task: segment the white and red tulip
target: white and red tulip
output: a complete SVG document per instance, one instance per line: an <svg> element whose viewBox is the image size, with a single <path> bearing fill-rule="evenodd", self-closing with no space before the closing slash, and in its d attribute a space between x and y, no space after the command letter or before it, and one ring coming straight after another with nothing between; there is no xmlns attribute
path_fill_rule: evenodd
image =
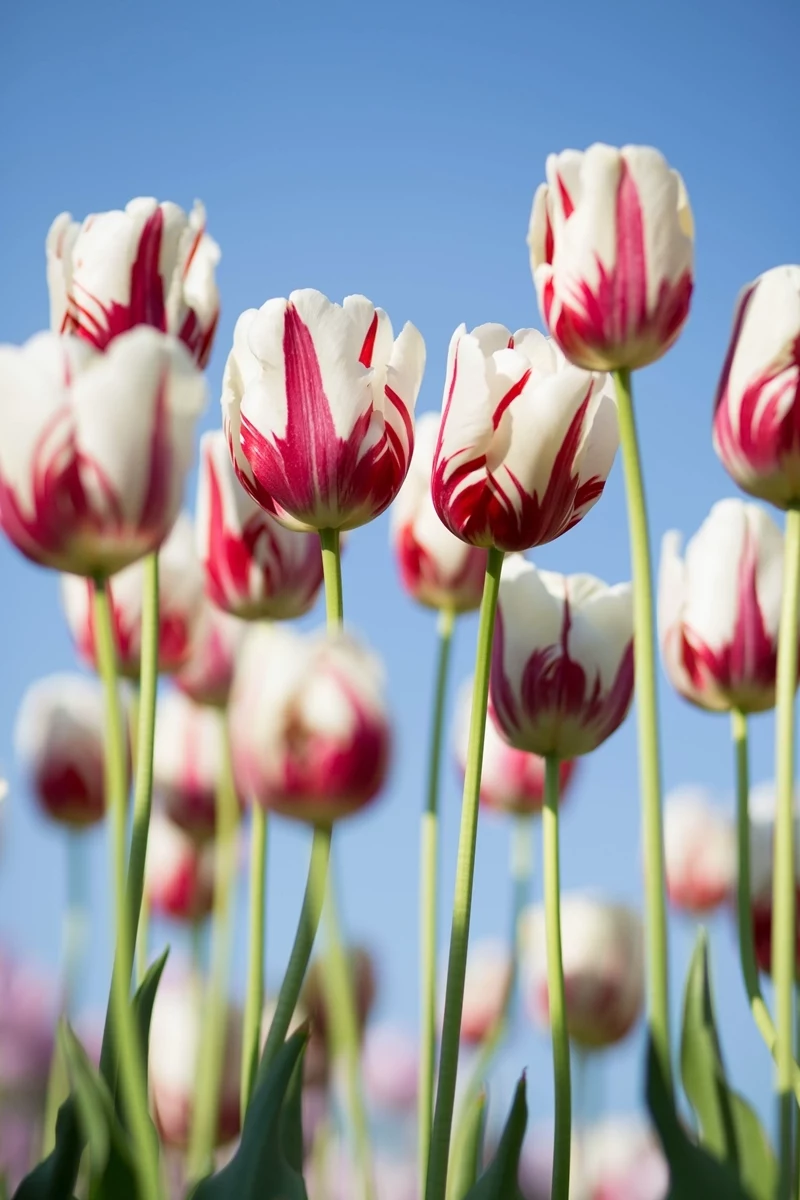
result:
<svg viewBox="0 0 800 1200"><path fill-rule="evenodd" d="M214 276L220 254L218 246L205 232L205 211L198 202L189 215L175 203L137 197L123 209L89 215L80 225L64 212L52 224L46 242L48 282L51 306L51 326L55 332L75 333L102 352L116 337L141 324L178 336L201 368L208 360L219 314L219 297Z"/></svg>
<svg viewBox="0 0 800 1200"><path fill-rule="evenodd" d="M227 705L237 659L246 629L244 623L220 609L212 601L205 599L193 628L187 659L175 674L173 681L180 690L197 704L223 708Z"/></svg>
<svg viewBox="0 0 800 1200"><path fill-rule="evenodd" d="M193 525L187 514L181 513L159 551L159 635L158 668L161 673L173 673L188 659L195 627L200 617L203 601L203 580L194 545ZM144 575L142 562L136 562L114 576L108 584L119 671L127 677L138 680L140 673ZM96 654L92 581L73 575L63 575L62 580L62 601L69 628L80 655L91 666L96 666Z"/></svg>
<svg viewBox="0 0 800 1200"><path fill-rule="evenodd" d="M613 147L597 143L584 152L571 150L547 157L547 182L539 187L534 200L528 239L533 277L546 326L570 361L591 371L643 367L661 357L677 339L688 317L693 287L693 219L683 181L655 148L637 146Z"/></svg>
<svg viewBox="0 0 800 1200"><path fill-rule="evenodd" d="M567 759L586 754L606 740L623 722L633 699L633 621L631 587L626 583L610 586L589 575L566 576L538 570L520 556L512 556L503 564L491 672L491 705L498 729L511 745L520 750Z"/></svg>
<svg viewBox="0 0 800 1200"><path fill-rule="evenodd" d="M697 915L711 912L729 899L736 882L736 836L731 820L710 798L702 787L680 788L667 796L664 806L664 848L666 883L669 900L675 908Z"/></svg>
<svg viewBox="0 0 800 1200"><path fill-rule="evenodd" d="M367 1029L362 1052L362 1068L365 1087L369 1100L378 1107L389 1111L404 1112L413 1112L417 1102L419 1069L419 1048L415 1039L402 1028L391 1024L380 1024Z"/></svg>
<svg viewBox="0 0 800 1200"><path fill-rule="evenodd" d="M225 743L225 718L217 709L196 704L181 692L172 691L158 699L153 760L153 785L160 802L169 818L198 841L213 838L216 826L216 797L224 765Z"/></svg>
<svg viewBox="0 0 800 1200"><path fill-rule="evenodd" d="M218 431L205 434L202 439L197 512L198 549L204 570L206 591L214 603L231 614L249 620L267 619L282 620L303 616L315 603L323 578L321 550L317 534L288 530L256 503L236 477L225 433Z"/></svg>
<svg viewBox="0 0 800 1200"><path fill-rule="evenodd" d="M717 389L713 426L714 447L726 470L743 490L784 510L800 500L800 305L800 266L788 265L770 269L745 288L738 298L731 340Z"/></svg>
<svg viewBox="0 0 800 1200"><path fill-rule="evenodd" d="M454 333L449 350L443 414L435 453L431 483L433 502L440 519L455 536L474 545L518 552L553 540L577 524L601 496L618 447L617 411L607 376L584 371L567 362L553 342L533 328L512 333L502 325L486 324L469 333L463 325Z"/></svg>
<svg viewBox="0 0 800 1200"><path fill-rule="evenodd" d="M414 599L431 608L461 612L473 610L480 606L486 566L486 550L467 544L444 526L435 509L431 492L431 476L440 422L438 414L426 413L417 421L414 450L408 475L391 510L392 540L403 586Z"/></svg>
<svg viewBox="0 0 800 1200"><path fill-rule="evenodd" d="M784 545L782 533L763 508L736 499L717 502L696 534L688 542L683 559L680 553L681 535L673 530L663 538L659 584L659 629L663 661L669 679L680 694L704 709L724 712L736 707L747 713L771 709L775 703L777 644L782 592Z"/></svg>
<svg viewBox="0 0 800 1200"><path fill-rule="evenodd" d="M158 810L154 810L150 822L145 870L145 890L153 912L180 922L194 923L209 915L213 906L214 883L214 847L212 842L199 843L183 829Z"/></svg>
<svg viewBox="0 0 800 1200"><path fill-rule="evenodd" d="M770 974L772 961L772 917L775 817L776 808L774 783L764 783L751 788L749 800L750 830L750 874L752 913L756 958L762 971ZM796 927L796 963L800 974L800 800L795 797L794 837L795 887L797 908Z"/></svg>
<svg viewBox="0 0 800 1200"><path fill-rule="evenodd" d="M508 949L503 943L493 940L475 941L470 947L467 961L460 1035L462 1043L469 1046L478 1046L492 1033L505 1011L513 978L513 967Z"/></svg>
<svg viewBox="0 0 800 1200"><path fill-rule="evenodd" d="M588 1200L666 1200L670 1183L669 1168L662 1149L653 1131L640 1117L607 1117L583 1130L580 1141L580 1158Z"/></svg>
<svg viewBox="0 0 800 1200"><path fill-rule="evenodd" d="M385 782L390 750L390 726L383 693L383 670L377 658L348 635L300 635L284 627L256 625L247 634L236 672L229 708L229 723L234 771L240 794L284 815L316 823L327 823L359 811L373 800Z"/></svg>
<svg viewBox="0 0 800 1200"><path fill-rule="evenodd" d="M372 520L387 508L397 494L407 472L413 448L414 410L425 364L425 347L420 333L408 322L396 340L388 316L363 296L347 296L341 307L311 288L266 303L260 310L246 310L238 320L224 376L222 403L226 431L238 476L260 505L295 529L350 529Z"/></svg>
<svg viewBox="0 0 800 1200"><path fill-rule="evenodd" d="M178 516L185 479L192 462L195 424L205 405L205 384L185 349L174 339L149 328L139 328L115 339L104 354L76 337L60 337L53 333L38 334L22 347L0 346L0 526L19 550L37 563L84 576L108 576L160 546Z"/></svg>

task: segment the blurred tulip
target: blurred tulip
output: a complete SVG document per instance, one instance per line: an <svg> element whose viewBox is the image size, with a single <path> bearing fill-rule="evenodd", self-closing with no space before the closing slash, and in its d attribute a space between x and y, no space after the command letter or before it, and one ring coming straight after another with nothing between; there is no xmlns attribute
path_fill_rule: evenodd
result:
<svg viewBox="0 0 800 1200"><path fill-rule="evenodd" d="M504 1013L513 979L513 969L509 951L503 943L493 940L474 941L469 948L466 972L460 1034L462 1045L479 1046L493 1030Z"/></svg>
<svg viewBox="0 0 800 1200"><path fill-rule="evenodd" d="M362 1056L362 1071L367 1095L372 1104L383 1109L402 1113L415 1111L418 1089L419 1065L419 1050L416 1040L401 1028L390 1024L382 1024L369 1028L366 1032Z"/></svg>
<svg viewBox="0 0 800 1200"><path fill-rule="evenodd" d="M468 333L462 324L450 342L443 414L435 452L431 484L433 503L440 518L453 534L472 545L519 551L552 541L576 525L601 497L618 445L616 407L607 376L587 373L567 362L552 341L532 328L512 333L502 325L485 324Z"/></svg>
<svg viewBox="0 0 800 1200"><path fill-rule="evenodd" d="M735 886L737 868L736 835L731 819L714 804L705 790L697 786L675 790L667 796L664 806L664 849L667 892L672 906L696 915L707 913L726 902Z"/></svg>
<svg viewBox="0 0 800 1200"><path fill-rule="evenodd" d="M523 1200L551 1200L551 1185L553 1170L553 1155L554 1131L552 1123L533 1128L523 1148L519 1166L519 1184ZM569 1190L569 1200L591 1200L583 1178L581 1154L575 1136L573 1136L571 1155Z"/></svg>
<svg viewBox="0 0 800 1200"><path fill-rule="evenodd" d="M565 983L567 1025L570 1038L581 1048L596 1049L614 1044L626 1036L640 1016L644 1001L644 944L641 920L636 912L622 905L604 902L595 897L579 893L562 893L561 908L562 951ZM525 916L525 933L529 1004L532 1017L542 1028L549 1028L549 1000L546 969L546 937L544 908L537 905Z"/></svg>
<svg viewBox="0 0 800 1200"><path fill-rule="evenodd" d="M487 556L485 550L467 544L444 526L435 509L431 492L431 477L440 421L439 414L427 413L418 419L415 432L415 446L408 475L391 510L392 538L403 586L414 599L431 608L465 612L478 608L482 595Z"/></svg>
<svg viewBox="0 0 800 1200"><path fill-rule="evenodd" d="M197 1062L201 1043L204 990L199 976L162 979L153 1008L149 1047L149 1076L154 1116L164 1146L183 1149L187 1147L193 1115L196 1090ZM222 1145L236 1137L240 1129L239 1074L241 1056L242 1020L240 1011L232 1005L228 1006L223 1072L220 1088L218 1127L214 1144Z"/></svg>
<svg viewBox="0 0 800 1200"><path fill-rule="evenodd" d="M375 966L371 952L359 945L349 947L347 951L352 982L359 1033L362 1037L375 1002L377 991L377 979ZM327 1000L327 993L323 977L325 966L318 958L311 962L305 978L301 994L301 1007L310 1020L312 1030L329 1044L330 1034L330 1023Z"/></svg>
<svg viewBox="0 0 800 1200"><path fill-rule="evenodd" d="M20 1115L41 1115L44 1105L53 1051L56 1020L56 992L47 980L9 954L5 949L0 949L0 1097ZM0 1127L3 1123L3 1116L0 1112Z"/></svg>
<svg viewBox="0 0 800 1200"><path fill-rule="evenodd" d="M89 215L80 225L67 213L59 214L50 228L46 243L48 284L50 292L51 326L55 332L76 333L101 351L113 340L135 326L146 325L178 336L201 367L208 361L219 312L219 298L214 276L220 254L218 246L205 232L205 210L197 202L189 215L175 203L140 197L129 202L125 209Z"/></svg>
<svg viewBox="0 0 800 1200"><path fill-rule="evenodd" d="M205 406L205 384L185 349L176 340L149 328L139 328L119 337L101 354L79 338L42 332L20 347L0 346L0 525L19 551L37 563L85 576L110 575L160 546L172 527L179 511L185 478L191 465L195 422Z"/></svg>
<svg viewBox="0 0 800 1200"><path fill-rule="evenodd" d="M192 523L187 514L181 512L159 552L159 673L173 673L188 659L195 625L199 619L203 600L202 575L194 548ZM138 681L140 672L144 569L140 560L115 575L108 585L117 651L118 668L124 676ZM96 666L93 596L92 581L73 575L63 575L61 583L63 607L71 635L82 658L91 666Z"/></svg>
<svg viewBox="0 0 800 1200"><path fill-rule="evenodd" d="M359 811L375 798L386 778L391 734L383 693L383 670L377 658L348 635L300 635L282 627L256 626L248 632L237 667L229 709L229 722L234 772L240 794L284 815L317 823L328 823Z"/></svg>
<svg viewBox="0 0 800 1200"><path fill-rule="evenodd" d="M661 1147L649 1126L638 1117L608 1117L584 1130L581 1140L581 1154L583 1170L586 1177L588 1200L665 1200L669 1190L669 1169Z"/></svg>
<svg viewBox="0 0 800 1200"><path fill-rule="evenodd" d="M214 843L198 844L192 837L162 813L156 810L151 814L145 869L145 891L153 912L181 922L193 923L209 915L212 909L214 886Z"/></svg>
<svg viewBox="0 0 800 1200"><path fill-rule="evenodd" d="M547 157L547 183L540 186L534 200L528 239L533 274L544 322L568 358L577 365L594 370L643 367L659 359L677 339L688 317L693 287L693 219L683 180L654 148L638 146L613 147L597 143L584 152L571 150Z"/></svg>
<svg viewBox="0 0 800 1200"><path fill-rule="evenodd" d="M659 628L664 665L669 679L679 693L702 708L720 712L738 708L745 712L759 712L775 705L777 639L781 604L784 554L783 535L767 513L757 506L732 498L716 503L697 533L688 541L684 560L680 555L681 534L672 531L663 538L659 584Z"/></svg>
<svg viewBox="0 0 800 1200"><path fill-rule="evenodd" d="M775 822L775 783L767 782L751 788L749 796L751 892L754 934L756 957L761 971L771 973L773 876ZM795 887L797 902L796 935L796 962L800 974L800 797L795 797L794 835Z"/></svg>
<svg viewBox="0 0 800 1200"><path fill-rule="evenodd" d="M214 708L197 705L180 692L172 691L159 698L157 707L153 762L153 785L160 802L169 818L198 841L214 838L216 824L216 796L224 767L225 741L224 716Z"/></svg>
<svg viewBox="0 0 800 1200"><path fill-rule="evenodd" d="M545 756L552 755L567 759L588 753L607 739L625 719L633 698L633 618L630 583L609 586L589 574L566 576L536 569L533 564L516 555L503 563L491 673L491 704L498 729L513 747Z"/></svg>
<svg viewBox="0 0 800 1200"><path fill-rule="evenodd" d="M99 682L76 674L55 674L36 682L27 690L19 710L15 732L16 751L29 778L31 788L43 812L56 821L79 828L102 820L106 810L104 731L104 696Z"/></svg>
<svg viewBox="0 0 800 1200"><path fill-rule="evenodd" d="M327 1171L324 1179L319 1180L313 1161L309 1166L307 1176L309 1200L324 1196L326 1200L352 1200L362 1194L363 1172L340 1144L328 1156ZM410 1159L396 1159L378 1153L374 1162L374 1175L375 1195L382 1200L419 1200L417 1165Z"/></svg>
<svg viewBox="0 0 800 1200"><path fill-rule="evenodd" d="M323 578L321 549L317 535L288 530L259 506L239 482L233 467L226 437L222 430L205 434L201 441L201 455L197 509L197 531L200 557L204 567L206 591L215 604L233 615L250 620L265 619L283 620L302 616L314 606Z"/></svg>
<svg viewBox="0 0 800 1200"><path fill-rule="evenodd" d="M175 685L195 703L220 708L226 708L231 688L236 662L246 629L244 623L224 612L207 599L202 605L192 631L187 659L174 676Z"/></svg>
<svg viewBox="0 0 800 1200"><path fill-rule="evenodd" d="M800 501L800 459L797 430L800 417L800 266L792 265L770 269L746 287L738 297L731 340L716 393L713 428L714 447L726 470L743 490L785 510Z"/></svg>
<svg viewBox="0 0 800 1200"><path fill-rule="evenodd" d="M308 1040L303 1058L303 1089L324 1090L327 1086L329 1075L329 1051L326 1039L313 1023L310 1023ZM277 1003L276 999L270 999L263 1007L260 1031L261 1050L263 1051L272 1023ZM287 1033L287 1037L294 1033L310 1018L302 1004L297 1007Z"/></svg>

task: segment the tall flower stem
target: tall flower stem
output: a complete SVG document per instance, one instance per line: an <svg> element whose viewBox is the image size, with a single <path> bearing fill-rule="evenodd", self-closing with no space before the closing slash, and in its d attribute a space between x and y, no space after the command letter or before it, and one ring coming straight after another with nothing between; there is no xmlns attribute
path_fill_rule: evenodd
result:
<svg viewBox="0 0 800 1200"><path fill-rule="evenodd" d="M341 627L343 620L343 597L340 550L340 531L328 529L319 531L323 565L327 623L329 630L334 631Z"/></svg>
<svg viewBox="0 0 800 1200"><path fill-rule="evenodd" d="M549 1008L553 1053L555 1096L555 1119L552 1200L567 1200L569 1192L571 1145L571 1098L570 1049L566 1021L566 1008L561 939L559 839L559 759L548 755L546 762L545 803L543 813L543 863Z"/></svg>
<svg viewBox="0 0 800 1200"><path fill-rule="evenodd" d="M210 962L202 1020L202 1030L195 1103L187 1161L188 1178L194 1182L205 1176L212 1169L219 1115L219 1105L227 1037L228 1015L228 992L232 929L234 885L237 864L239 807L231 764L227 727L224 723L222 764L217 788L215 836L215 873Z"/></svg>
<svg viewBox="0 0 800 1200"><path fill-rule="evenodd" d="M107 804L111 820L112 871L115 903L116 942L116 962L112 977L110 1009L114 1032L114 1048L119 1061L121 1088L134 1149L133 1157L141 1197L156 1200L163 1195L159 1168L158 1147L149 1115L143 1055L130 1001L130 981L132 966L133 944L126 895L126 829L128 783L127 750L118 686L115 643L108 590L105 579L97 579L94 586L94 613L98 668L105 692L106 713L105 767Z"/></svg>
<svg viewBox="0 0 800 1200"><path fill-rule="evenodd" d="M266 810L255 801L252 805L249 876L250 892L248 968L244 1018L241 1083L241 1108L242 1120L247 1110L255 1082L259 1059L260 1031L264 991L266 869L268 834L268 819Z"/></svg>
<svg viewBox="0 0 800 1200"><path fill-rule="evenodd" d="M458 1064L458 1057L470 924L477 837L479 795L488 698L492 645L503 555L502 551L492 548L489 552L480 612L468 747L466 765L443 1023L437 1093L425 1195L425 1200L445 1200Z"/></svg>
<svg viewBox="0 0 800 1200"><path fill-rule="evenodd" d="M661 771L658 720L655 636L651 559L644 488L632 397L630 370L623 368L614 372L617 396L620 439L624 470L632 564L634 620L634 657L643 835L647 946L648 1005L650 1031L667 1086L672 1090L668 989L667 931L661 801Z"/></svg>
<svg viewBox="0 0 800 1200"><path fill-rule="evenodd" d="M421 1014L418 1125L419 1162L422 1188L426 1178L432 1124L436 1047L439 836L439 795L444 723L449 666L455 615L452 610L442 610L439 615L438 629L439 639L429 758L427 796L421 822L420 891L420 988Z"/></svg>
<svg viewBox="0 0 800 1200"><path fill-rule="evenodd" d="M63 932L64 976L64 1012L68 1019L72 1019L79 1000L77 993L82 973L83 961L87 940L86 864L84 835L77 829L68 829L67 834L66 856L67 860L67 901Z"/></svg>
<svg viewBox="0 0 800 1200"><path fill-rule="evenodd" d="M792 1087L794 1063L793 993L796 964L796 895L794 843L795 797L795 696L798 673L798 624L800 620L800 508L790 508L786 516L783 594L778 643L776 706L776 772L777 804L774 851L772 950L772 965L775 993L777 1040L776 1054L778 1095L780 1111L780 1200L790 1196L792 1180L792 1136L793 1114Z"/></svg>

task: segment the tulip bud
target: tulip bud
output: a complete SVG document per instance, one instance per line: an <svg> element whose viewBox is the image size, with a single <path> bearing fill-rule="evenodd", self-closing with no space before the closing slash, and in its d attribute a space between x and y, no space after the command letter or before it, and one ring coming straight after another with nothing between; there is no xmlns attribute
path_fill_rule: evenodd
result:
<svg viewBox="0 0 800 1200"><path fill-rule="evenodd" d="M571 150L547 157L547 183L540 186L534 199L528 241L539 305L547 327L571 363L592 370L644 367L662 357L679 336L688 316L693 286L693 220L683 180L654 148L637 146L614 147L596 143L583 153Z"/></svg>
<svg viewBox="0 0 800 1200"><path fill-rule="evenodd" d="M205 406L205 384L185 349L174 339L149 328L139 328L116 338L104 354L77 338L41 333L21 347L0 346L0 525L15 547L35 562L81 576L108 576L160 546L178 516L185 479L192 462L195 422Z"/></svg>
<svg viewBox="0 0 800 1200"><path fill-rule="evenodd" d="M153 810L150 823L145 871L145 888L151 908L154 912L177 921L194 923L209 915L212 909L214 888L214 844L210 842L200 844L159 810Z"/></svg>
<svg viewBox="0 0 800 1200"><path fill-rule="evenodd" d="M36 682L26 692L19 711L15 733L16 751L30 780L30 785L43 812L55 821L78 827L94 824L104 817L106 806L105 781L104 702L102 689L98 681L73 674L55 674Z"/></svg>
<svg viewBox="0 0 800 1200"><path fill-rule="evenodd" d="M419 1068L419 1049L414 1038L402 1029L390 1024L384 1024L367 1029L362 1055L362 1066L365 1088L369 1099L378 1108L401 1113L414 1111L417 1103Z"/></svg>
<svg viewBox="0 0 800 1200"><path fill-rule="evenodd" d="M581 1158L589 1196L594 1200L666 1200L670 1184L669 1168L662 1149L652 1130L640 1117L608 1117L586 1128L581 1136Z"/></svg>
<svg viewBox="0 0 800 1200"><path fill-rule="evenodd" d="M460 1035L462 1044L469 1046L478 1046L492 1033L506 1008L513 981L512 961L507 947L503 943L492 940L483 940L470 945L466 971Z"/></svg>
<svg viewBox="0 0 800 1200"><path fill-rule="evenodd" d="M250 620L266 619L283 620L302 616L314 606L323 579L322 558L318 535L288 530L259 506L236 478L225 433L217 431L205 434L202 440L197 512L197 534L207 593L220 608L239 617Z"/></svg>
<svg viewBox="0 0 800 1200"><path fill-rule="evenodd" d="M46 242L48 284L51 304L51 326L55 332L75 333L102 351L119 335L141 324L178 336L201 367L208 361L219 314L219 298L213 273L221 255L217 244L205 232L205 211L199 202L189 214L173 203L137 197L124 209L89 215L80 226L65 212L52 223Z"/></svg>
<svg viewBox="0 0 800 1200"><path fill-rule="evenodd" d="M159 552L159 634L158 667L160 673L173 673L188 659L195 625L199 619L203 601L202 576L195 552L191 519L183 512L178 517ZM108 585L117 654L118 670L125 676L137 681L140 675L144 573L142 561L138 561L114 576ZM78 652L88 665L96 668L93 592L92 581L73 575L63 575L61 582L62 602L69 629Z"/></svg>
<svg viewBox="0 0 800 1200"><path fill-rule="evenodd" d="M175 685L195 703L224 709L227 705L237 658L246 628L244 623L224 612L207 599L203 604L193 628L187 659L174 676Z"/></svg>
<svg viewBox="0 0 800 1200"><path fill-rule="evenodd" d="M389 317L363 296L349 296L338 306L316 291L308 288L243 313L236 324L233 348L226 364L222 400L225 428L238 476L260 506L294 529L350 529L371 521L389 506L406 476L413 447L413 414L425 364L425 343L416 328L408 322L395 341Z"/></svg>
<svg viewBox="0 0 800 1200"><path fill-rule="evenodd" d="M736 876L736 839L731 819L711 802L705 790L696 786L676 790L667 797L664 806L664 847L666 882L669 899L675 908L697 915L709 912L726 902L735 886Z"/></svg>
<svg viewBox="0 0 800 1200"><path fill-rule="evenodd" d="M412 598L431 608L465 612L478 608L482 595L486 563L486 550L470 546L450 532L442 523L435 509L431 492L431 476L440 421L438 414L426 413L416 423L415 446L408 475L391 510L393 544L403 585Z"/></svg>
<svg viewBox="0 0 800 1200"><path fill-rule="evenodd" d="M216 796L224 768L225 742L225 717L216 709L195 704L180 692L172 691L158 699L153 760L153 782L155 790L167 816L199 842L213 838L216 826Z"/></svg>
<svg viewBox="0 0 800 1200"><path fill-rule="evenodd" d="M540 570L516 555L503 563L491 673L491 702L498 729L513 747L545 756L554 755L562 760L588 753L606 740L625 719L633 697L633 615L630 583L609 586L590 575L565 576Z"/></svg>
<svg viewBox="0 0 800 1200"><path fill-rule="evenodd" d="M443 414L434 459L431 484L434 507L450 532L470 544L518 552L553 540L575 526L600 498L619 444L616 407L607 376L587 373L568 363L554 344L535 329L522 329L513 334L502 325L486 324L469 333L462 324L450 342Z"/></svg>
<svg viewBox="0 0 800 1200"><path fill-rule="evenodd" d="M644 941L641 921L637 913L622 905L604 902L594 897L578 893L562 893L561 908L562 952L566 1002L566 1022L570 1038L581 1048L595 1049L612 1045L626 1036L640 1016L644 1000ZM545 915L541 905L526 913L525 926L529 1006L533 1020L543 1028L549 1027L549 1003Z"/></svg>
<svg viewBox="0 0 800 1200"><path fill-rule="evenodd" d="M349 635L300 635L282 627L255 626L248 632L237 668L228 712L233 766L239 793L281 814L318 824L326 824L362 809L377 795L386 777L390 744L390 729L383 693L383 674L380 662Z"/></svg>
<svg viewBox="0 0 800 1200"><path fill-rule="evenodd" d="M772 952L772 917L775 814L776 808L774 783L762 783L751 788L749 800L750 830L750 871L752 914L756 957L761 971L771 974ZM795 886L797 908L796 929L796 964L800 975L800 797L795 796L794 836Z"/></svg>
<svg viewBox="0 0 800 1200"><path fill-rule="evenodd" d="M728 711L734 707L746 712L760 712L775 705L777 642L781 606L784 546L782 533L764 510L733 498L715 504L706 520L687 545L684 559L680 555L680 534L671 531L663 538L659 584L659 629L665 670L676 691L700 707L714 711Z"/></svg>

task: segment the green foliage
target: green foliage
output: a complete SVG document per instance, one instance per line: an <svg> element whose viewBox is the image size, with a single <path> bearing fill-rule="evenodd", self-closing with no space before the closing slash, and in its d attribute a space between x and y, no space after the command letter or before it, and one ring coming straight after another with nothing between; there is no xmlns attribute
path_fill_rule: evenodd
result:
<svg viewBox="0 0 800 1200"><path fill-rule="evenodd" d="M523 1200L518 1182L519 1160L527 1125L526 1079L523 1074L517 1087L511 1109L495 1156L486 1171L465 1195L465 1200Z"/></svg>
<svg viewBox="0 0 800 1200"><path fill-rule="evenodd" d="M59 1109L56 1122L55 1143L52 1151L20 1184L14 1195L14 1200L72 1200L84 1146L84 1141L78 1116L75 1096L71 1094Z"/></svg>
<svg viewBox="0 0 800 1200"><path fill-rule="evenodd" d="M455 1141L451 1158L450 1179L448 1187L448 1200L464 1200L476 1183L482 1162L486 1111L486 1092L482 1089L473 1098L466 1112L458 1123Z"/></svg>

